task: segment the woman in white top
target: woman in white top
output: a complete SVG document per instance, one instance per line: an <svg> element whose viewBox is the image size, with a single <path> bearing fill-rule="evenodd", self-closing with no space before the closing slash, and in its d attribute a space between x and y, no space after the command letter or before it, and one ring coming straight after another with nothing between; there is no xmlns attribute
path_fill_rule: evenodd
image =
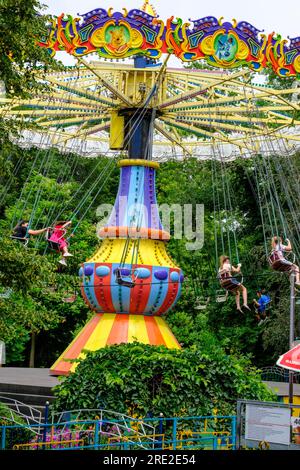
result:
<svg viewBox="0 0 300 470"><path fill-rule="evenodd" d="M287 245L283 245L283 241L282 237L274 236L273 235L271 243L272 249L272 254L276 254L281 263L291 266L289 267L295 272L296 276L295 284L300 287L300 274L299 267L286 259L285 260L284 253L285 252L290 252L292 251L292 247L291 243L289 239L286 239Z"/></svg>
<svg viewBox="0 0 300 470"><path fill-rule="evenodd" d="M230 280L230 285L228 290L234 292L236 301L237 310L243 313L240 304L240 295L242 292L243 302L243 307L249 310L251 310L247 304L247 291L246 287L242 284L235 278L233 277L232 273L239 273L241 269L241 265L240 263L235 267L231 265L230 260L228 256L222 255L220 258L220 264L219 273L221 281L222 286L222 281L226 281L226 279Z"/></svg>

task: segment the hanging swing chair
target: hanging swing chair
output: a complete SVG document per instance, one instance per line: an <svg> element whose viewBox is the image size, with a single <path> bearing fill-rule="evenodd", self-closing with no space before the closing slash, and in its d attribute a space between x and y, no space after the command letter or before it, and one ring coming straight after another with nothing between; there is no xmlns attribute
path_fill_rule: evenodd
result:
<svg viewBox="0 0 300 470"><path fill-rule="evenodd" d="M295 261L295 254L291 251L286 252L285 257L279 256L281 255L277 252L279 251L272 251L268 259L271 268L276 271L283 272L290 272L293 268ZM289 258L291 259L286 259Z"/></svg>
<svg viewBox="0 0 300 470"><path fill-rule="evenodd" d="M226 302L226 301L228 297L228 292L226 289L225 293L223 289L219 289L217 290L216 291L216 301L217 303L221 303Z"/></svg>
<svg viewBox="0 0 300 470"><path fill-rule="evenodd" d="M134 269L124 268L120 267L115 270L116 282L121 286L129 287L130 288L134 288L136 284L137 275Z"/></svg>
<svg viewBox="0 0 300 470"><path fill-rule="evenodd" d="M17 237L12 235L12 236L9 237L13 240L16 240L23 244L25 248L28 245L29 241L29 237Z"/></svg>
<svg viewBox="0 0 300 470"><path fill-rule="evenodd" d="M139 251L140 239L131 240L127 237L122 254L121 261L119 267L115 271L116 282L121 286L130 288L134 288L136 284L136 281L138 277L138 273L134 267L138 264L138 257ZM132 253L131 258L130 267L126 267L126 259L129 252L132 243Z"/></svg>
<svg viewBox="0 0 300 470"><path fill-rule="evenodd" d="M194 309L197 310L205 310L207 307L210 301L210 297L201 296L197 296L199 297L196 297Z"/></svg>
<svg viewBox="0 0 300 470"><path fill-rule="evenodd" d="M208 294L209 286L208 281L209 280L205 279L206 274L203 269L203 264L198 261L196 260L191 266L191 277L192 287L195 294L195 298L194 309L197 310L205 310L210 302L210 296L206 294Z"/></svg>
<svg viewBox="0 0 300 470"><path fill-rule="evenodd" d="M50 239L54 231L54 228L50 227L45 233L45 237L48 244L48 248L49 248L54 251L59 252L60 250L60 246L58 241L53 241ZM63 232L61 236L57 239L60 240L65 237L65 235L67 231L65 229L61 229L62 233Z"/></svg>
<svg viewBox="0 0 300 470"><path fill-rule="evenodd" d="M220 284L220 286L228 292L234 292L239 288L242 283L243 285L243 274L240 272L233 276L226 270L223 270L218 273L218 277Z"/></svg>
<svg viewBox="0 0 300 470"><path fill-rule="evenodd" d="M62 299L62 302L67 303L74 303L77 299L77 294L76 289L70 296L67 292L66 294L67 296Z"/></svg>
<svg viewBox="0 0 300 470"><path fill-rule="evenodd" d="M6 299L10 298L13 292L13 289L9 288L2 288L1 286L0 291L0 299Z"/></svg>

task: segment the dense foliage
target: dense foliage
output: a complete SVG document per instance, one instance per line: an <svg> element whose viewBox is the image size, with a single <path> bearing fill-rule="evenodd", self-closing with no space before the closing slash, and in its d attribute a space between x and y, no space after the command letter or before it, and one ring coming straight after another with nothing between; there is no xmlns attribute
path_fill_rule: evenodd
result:
<svg viewBox="0 0 300 470"><path fill-rule="evenodd" d="M7 93L15 95L16 94L24 96L40 86L35 75L38 72L41 76L50 67L57 67L57 63L50 56L46 48L45 49L37 47L37 40L43 37L47 31L47 22L49 18L42 14L42 6L38 0L0 0L0 77L5 86Z"/></svg>
<svg viewBox="0 0 300 470"><path fill-rule="evenodd" d="M148 413L158 416L162 412L167 416L187 416L210 415L216 408L219 414L225 415L235 412L236 398L270 400L274 397L261 382L257 372L246 359L239 359L225 354L220 347L214 346L208 354L196 347L181 350L169 350L164 347L134 344L110 346L88 354L85 360L79 364L74 374L65 379L64 383L57 387L57 397L54 407L59 410L87 408L100 408L116 410L129 415L144 416Z"/></svg>

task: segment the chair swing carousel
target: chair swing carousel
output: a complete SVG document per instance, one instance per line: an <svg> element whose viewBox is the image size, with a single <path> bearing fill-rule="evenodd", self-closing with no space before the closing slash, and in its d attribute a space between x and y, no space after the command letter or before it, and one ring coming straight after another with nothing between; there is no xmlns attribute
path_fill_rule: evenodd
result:
<svg viewBox="0 0 300 470"><path fill-rule="evenodd" d="M85 156L108 155L110 151L121 154L119 189L114 208L107 224L97 232L103 243L97 253L80 268L82 296L95 314L50 370L53 375L66 375L75 370L76 364L68 360L84 357L83 349L94 350L109 344L135 341L175 348L181 347L162 318L178 301L184 276L167 254L166 244L171 235L162 227L157 208L155 189L155 174L159 166L155 159L181 158L188 156L215 161L215 144L222 145L222 158L226 160L263 151L264 135L269 135L273 146L280 148L278 141L299 145L300 135L289 130L300 124L294 117L295 103L290 103L286 97L295 93L294 89L276 89L255 85L249 79L249 70L244 68L232 73L225 73L221 70L244 66L257 71L270 64L279 76L295 76L299 71L300 50L288 61L276 53L279 46L276 37L260 35L258 30L246 22L223 23L212 16L193 21L193 27L170 18L164 24L146 0L142 8L113 13L100 8L82 16L81 20L62 15L54 20L49 32L39 43L52 54L63 49L78 59L78 65L63 72L50 73L40 78L48 84L47 94L40 92L33 98L13 101L0 97L0 111L6 119L34 122L40 130L29 132L29 145L38 144L38 136L45 133L52 138L46 145ZM166 64L171 53L185 62L204 59L216 69L210 71L195 69L167 69ZM81 56L96 52L101 58L113 60L134 57L134 65L109 64L98 61L88 63ZM216 300L222 303L228 296L217 289ZM199 309L206 308L208 296L198 302ZM95 180L92 185L96 194L102 189ZM289 46L283 41L280 50L287 54ZM163 64L156 62L163 54L168 54ZM257 102L263 103L257 112ZM231 283L227 278L227 292ZM113 40L118 35L120 44Z"/></svg>

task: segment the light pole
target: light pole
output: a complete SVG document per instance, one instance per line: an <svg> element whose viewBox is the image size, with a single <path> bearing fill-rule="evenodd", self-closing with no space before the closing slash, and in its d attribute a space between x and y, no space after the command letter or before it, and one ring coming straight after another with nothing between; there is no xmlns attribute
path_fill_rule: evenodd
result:
<svg viewBox="0 0 300 470"><path fill-rule="evenodd" d="M293 270L290 275L290 326L289 341L289 345L290 349L292 349L294 345L295 329L295 273ZM293 404L293 371L289 370L289 404Z"/></svg>

